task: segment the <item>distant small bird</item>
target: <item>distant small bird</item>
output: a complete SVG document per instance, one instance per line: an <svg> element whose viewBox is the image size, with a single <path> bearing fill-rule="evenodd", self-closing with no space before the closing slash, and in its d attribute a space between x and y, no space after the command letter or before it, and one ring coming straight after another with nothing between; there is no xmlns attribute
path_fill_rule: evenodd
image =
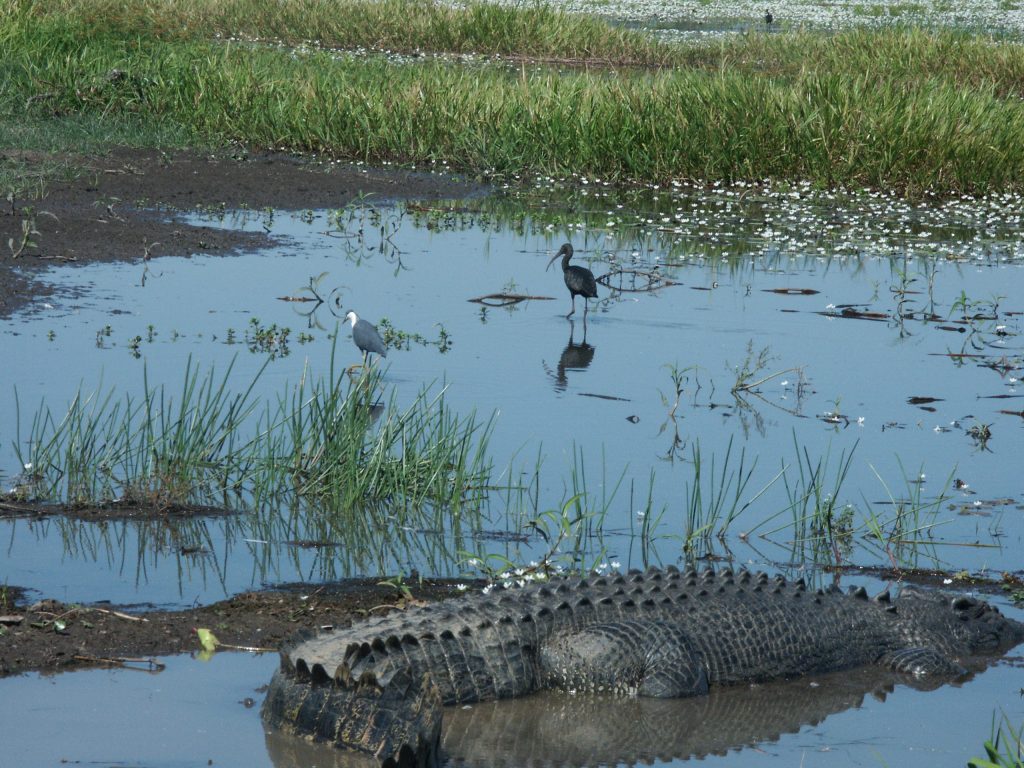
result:
<svg viewBox="0 0 1024 768"><path fill-rule="evenodd" d="M593 272L583 267L575 265L570 266L569 262L573 255L574 251L571 243L564 243L546 267L549 268L554 261L560 257L562 258L561 266L565 284L570 292L572 304L572 309L566 317L571 317L575 312L575 297L579 295L585 298L585 316L589 308L587 303L589 298L597 298L597 287Z"/></svg>
<svg viewBox="0 0 1024 768"><path fill-rule="evenodd" d="M772 12L770 10L766 10L764 17L764 20L767 28L770 30L774 19Z"/></svg>
<svg viewBox="0 0 1024 768"><path fill-rule="evenodd" d="M386 358L386 346L375 326L367 321L359 318L354 311L348 311L345 316L345 320L350 322L352 327L352 338L355 344L363 353L363 364L366 365L369 354L373 353Z"/></svg>

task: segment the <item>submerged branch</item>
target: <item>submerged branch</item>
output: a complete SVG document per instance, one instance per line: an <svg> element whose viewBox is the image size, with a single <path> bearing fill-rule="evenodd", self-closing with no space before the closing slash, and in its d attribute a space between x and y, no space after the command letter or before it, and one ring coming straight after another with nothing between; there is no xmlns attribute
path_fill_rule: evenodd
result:
<svg viewBox="0 0 1024 768"><path fill-rule="evenodd" d="M514 305L524 301L541 300L554 300L553 297L534 295L506 293L494 293L468 299L467 301L473 303L477 303L492 307L501 307Z"/></svg>

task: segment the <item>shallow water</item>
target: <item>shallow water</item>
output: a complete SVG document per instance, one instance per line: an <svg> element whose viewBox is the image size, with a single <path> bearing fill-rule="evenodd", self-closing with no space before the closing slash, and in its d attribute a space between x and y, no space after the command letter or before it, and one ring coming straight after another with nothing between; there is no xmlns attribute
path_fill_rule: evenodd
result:
<svg viewBox="0 0 1024 768"><path fill-rule="evenodd" d="M267 253L57 270L51 276L78 296L52 298L11 321L0 338L25 420L42 398L58 411L80 387L139 393L144 376L176 393L187 363L224 370L234 358L231 388L242 390L268 356L243 343L249 321L292 328L288 353L274 357L256 386L259 397L277 398L305 374L327 371L334 331L345 308L436 340L440 323L453 339L450 351L419 345L389 353L384 381L402 405L431 382L458 413L498 414L489 449L497 466L530 477L541 455L536 504L496 493L483 511L485 531L502 532L539 511L558 507L582 485L587 509L603 515L602 533L586 540L588 556L624 567L680 561L697 445L704 465L702 504L706 520L722 477L738 477L741 451L752 479L738 495L737 516L720 539L698 540L694 549L766 569L798 570L835 554L802 539L784 483L795 489L813 466L824 466L823 493L833 493L842 458L853 455L836 500L852 509L851 536L842 540L844 562L866 565L904 564L976 571L1019 569L1022 421L1020 412L1022 252L1016 199L916 207L881 198L813 200L800 188L765 195L749 189L659 190L616 196L592 179L581 196L542 187L526 195L417 207L286 214L240 213L218 219L223 227L268 228L283 240ZM0 521L0 580L65 600L181 606L269 584L410 571L456 576L465 572L458 550L502 553L521 563L545 551L538 536L520 541L497 535L455 542L448 532L382 530L375 544L306 550L286 543L302 536L306 511L281 528L268 525L260 514L187 521L81 523L60 518ZM0 680L4 760L28 768L69 760L84 764L274 766L336 764L337 753L263 735L257 705L277 659L220 653L210 663L174 656L163 672L99 671ZM722 743L728 696L709 702L675 702L668 716L694 725L685 744L646 743L643 759L670 765L700 754L707 764L848 766L961 764L977 754L1000 711L1019 724L1024 675L1017 655L962 684L925 692L901 685L881 698L856 675L730 695L744 706L759 694L808 706L794 722L765 723ZM615 717L557 697L450 713L449 748L454 765L524 765L533 757L521 750L576 722L614 731ZM563 318L570 302L549 256L567 239L598 276L620 267L659 273L679 284L651 292L602 292L584 323ZM868 535L872 515L891 534L894 502L926 505L885 550ZM15 408L10 400L0 411L6 482L14 483ZM545 297L507 309L483 308L467 299L502 290ZM767 348L767 363L748 367L757 394L730 395L749 350L753 361ZM330 300L317 308L277 299L300 294L320 274L317 289ZM338 348L342 366L360 359L343 326ZM867 577L842 577L876 592L887 585ZM675 418L672 366L684 374ZM610 742L606 763L633 762ZM972 438L968 430L984 423L992 433L987 441ZM881 316L843 317L844 305ZM505 740L481 741L458 733L493 734Z"/></svg>
<svg viewBox="0 0 1024 768"><path fill-rule="evenodd" d="M272 656L254 657L244 654L218 654L206 663L183 655L159 659L167 667L159 673L131 670L97 670L53 676L28 675L0 681L0 715L4 723L3 765L31 768L64 764L173 768L202 765L227 766L268 765L258 708L263 698L257 689L268 681L277 660Z"/></svg>
<svg viewBox="0 0 1024 768"><path fill-rule="evenodd" d="M619 195L591 180L581 196L542 187L523 196L400 208L354 207L343 212L239 213L212 219L224 227L268 228L281 244L265 253L54 270L52 278L78 296L49 299L13 320L0 337L19 399L23 431L41 399L59 414L78 389L139 394L144 376L178 394L186 364L223 371L234 361L229 387L242 392L269 356L244 344L249 324L291 328L287 355L276 355L257 384L256 394L273 402L305 375L326 373L338 319L346 308L436 341L442 326L453 342L449 351L417 344L388 354L384 382L403 405L430 384L458 414L497 415L489 450L497 471L529 483L541 457L536 498L493 496L484 512L484 530L502 532L584 490L584 507L603 518L602 534L588 541L590 557L626 567L679 560L695 483L694 451L701 453L703 519L719 531L730 508L737 514L720 540L696 541L695 553L731 550L736 560L770 568L831 557L799 533L807 522L792 504L813 467L822 467L821 494L833 494L845 460L850 464L836 495L837 515L848 505L852 518L845 561L976 570L1015 570L1022 532L1019 452L1024 436L1020 298L1024 281L1018 201L1011 198L918 207L876 196L844 200L790 187L770 195L751 188L669 189ZM402 571L456 575L463 571L455 551L499 552L521 563L546 551L543 539L511 543L503 536L454 542L444 532L388 536L374 550L304 550L285 543L304 534L301 513L286 533L249 517L161 523L113 522L98 526L63 520L0 522L4 579L65 600L103 599L169 605L208 601L267 583ZM575 243L578 262L601 276L619 268L659 273L677 284L651 292L602 291L584 321L581 300L573 321L557 264L544 270L553 252L566 239ZM3 467L13 479L17 409L10 399L0 411ZM486 308L468 299L503 290L544 297L508 308ZM338 348L341 366L360 360L342 325ZM308 296L312 278L324 305L280 301L281 296ZM735 397L730 392L744 366L755 391ZM867 533L876 520L892 538L888 553ZM673 368L681 373L682 390L672 418ZM919 507L895 532L895 509ZM992 433L987 441L971 435L983 425ZM751 475L739 494L737 477Z"/></svg>

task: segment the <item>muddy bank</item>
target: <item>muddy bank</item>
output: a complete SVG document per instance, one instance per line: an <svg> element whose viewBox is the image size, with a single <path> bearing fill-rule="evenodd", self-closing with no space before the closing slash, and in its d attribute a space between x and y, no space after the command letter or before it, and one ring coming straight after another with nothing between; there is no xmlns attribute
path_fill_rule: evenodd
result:
<svg viewBox="0 0 1024 768"><path fill-rule="evenodd" d="M409 583L409 598L391 586L381 585L379 579L358 579L325 586L303 585L266 592L244 593L214 604L181 611L160 611L145 606L75 605L47 599L35 601L18 587L0 588L0 677L32 671L51 673L73 669L110 665L125 660L201 650L195 631L196 627L210 629L223 644L276 650L283 640L298 629L348 625L351 621L372 613L401 609L407 599L433 601L460 594L453 582L425 580L420 584Z"/></svg>
<svg viewBox="0 0 1024 768"><path fill-rule="evenodd" d="M16 151L0 152L0 164L28 165L61 162L78 170L73 180L47 182L43 199L5 201L0 211L0 241L4 250L0 263L0 317L44 299L54 291L39 273L53 265L138 260L163 256L189 256L197 253L226 255L267 246L277 241L268 233L232 231L186 223L179 213L199 210L272 208L279 210L338 208L365 197L370 201L462 197L480 190L481 186L434 174L325 165L282 154L216 154L120 149L103 156L59 157ZM24 226L35 230L25 246ZM18 258L13 258L9 241L13 239Z"/></svg>
<svg viewBox="0 0 1024 768"><path fill-rule="evenodd" d="M70 504L37 500L24 500L18 490L0 493L0 519L19 519L36 520L47 517L58 516L88 522L153 519L157 520L198 517L209 518L235 515L236 511L222 507L199 505L157 499L151 502L132 499L123 499L93 504Z"/></svg>

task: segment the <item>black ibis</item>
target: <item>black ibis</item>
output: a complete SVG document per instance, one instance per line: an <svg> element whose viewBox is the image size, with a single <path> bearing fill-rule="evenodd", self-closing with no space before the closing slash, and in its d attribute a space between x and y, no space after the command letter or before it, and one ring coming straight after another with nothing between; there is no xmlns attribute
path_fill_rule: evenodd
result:
<svg viewBox="0 0 1024 768"><path fill-rule="evenodd" d="M566 317L571 317L575 311L575 297L579 295L585 298L585 316L589 308L587 302L589 298L597 298L597 285L593 274L589 269L576 265L569 264L574 252L571 243L564 243L546 267L549 268L554 261L560 257L562 258L561 266L565 284L571 294L572 309Z"/></svg>
<svg viewBox="0 0 1024 768"><path fill-rule="evenodd" d="M770 31L774 18L772 13L770 10L766 10L764 17L765 25L766 23L766 28Z"/></svg>
<svg viewBox="0 0 1024 768"><path fill-rule="evenodd" d="M368 355L372 353L386 358L386 346L375 326L366 320L360 319L354 311L348 311L345 316L345 320L350 322L352 327L352 337L355 344L363 353L363 362L366 366Z"/></svg>

